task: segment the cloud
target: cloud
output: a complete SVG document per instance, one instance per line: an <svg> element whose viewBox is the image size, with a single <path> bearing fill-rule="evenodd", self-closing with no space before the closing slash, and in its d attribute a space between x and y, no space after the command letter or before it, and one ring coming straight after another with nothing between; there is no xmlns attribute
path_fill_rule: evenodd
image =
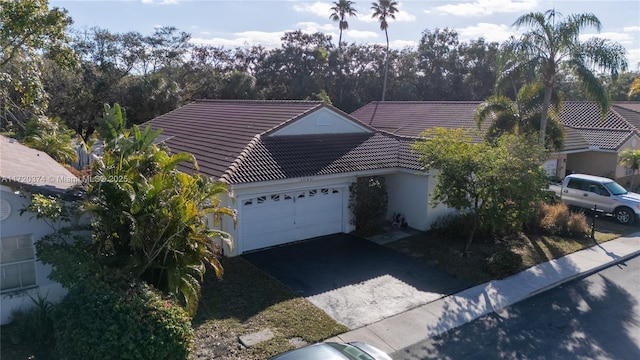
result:
<svg viewBox="0 0 640 360"><path fill-rule="evenodd" d="M634 37L631 34L622 32L603 32L599 33L580 34L580 41L584 41L588 39L596 37L600 38L605 39L619 43L622 45L632 45L634 41Z"/></svg>
<svg viewBox="0 0 640 360"><path fill-rule="evenodd" d="M179 0L141 0L141 3L144 4L153 4L166 5L177 4Z"/></svg>
<svg viewBox="0 0 640 360"><path fill-rule="evenodd" d="M418 45L417 41L411 40L392 40L394 41L390 41L390 48L399 49L403 49L407 47L415 47Z"/></svg>
<svg viewBox="0 0 640 360"><path fill-rule="evenodd" d="M315 3L295 4L292 8L297 12L305 12L314 14L319 16L328 18L331 15L332 11L331 12L332 3L328 2L313 2Z"/></svg>
<svg viewBox="0 0 640 360"><path fill-rule="evenodd" d="M337 32L337 26L333 24L320 24L313 22L298 22L296 25L298 29L305 33L311 33L322 32L326 34L329 32Z"/></svg>
<svg viewBox="0 0 640 360"><path fill-rule="evenodd" d="M376 38L380 35L379 33L370 31L366 31L354 30L350 29L346 30L343 36L343 40L345 37L359 39Z"/></svg>
<svg viewBox="0 0 640 360"><path fill-rule="evenodd" d="M490 42L503 42L513 35L517 35L510 26L502 24L478 23L477 25L454 29L459 33L461 40L466 40L477 39L481 37Z"/></svg>
<svg viewBox="0 0 640 360"><path fill-rule="evenodd" d="M627 58L629 66L629 70L636 71L640 71L640 48L636 48L632 49L628 49Z"/></svg>
<svg viewBox="0 0 640 360"><path fill-rule="evenodd" d="M281 46L281 39L284 34L284 31L278 32L246 31L232 34L232 38L224 38L220 37L210 38L195 38L190 39L190 43L211 45L215 46L236 47L261 45L267 48L275 48Z"/></svg>
<svg viewBox="0 0 640 360"><path fill-rule="evenodd" d="M624 27L623 30L625 32L636 32L634 33L640 32L640 26L631 26L627 27Z"/></svg>
<svg viewBox="0 0 640 360"><path fill-rule="evenodd" d="M475 0L477 1L453 4L449 4L436 7L435 9L443 13L458 16L481 16L490 15L496 13L509 13L520 12L522 13L530 11L538 5L539 0Z"/></svg>
<svg viewBox="0 0 640 360"><path fill-rule="evenodd" d="M416 16L400 9L395 15L395 19L388 18L389 23L396 21L397 22L412 22L416 20ZM363 22L368 23L378 22L379 21L377 17L376 18L372 17L373 13L372 11L367 14L362 14L364 15L358 17L357 19Z"/></svg>

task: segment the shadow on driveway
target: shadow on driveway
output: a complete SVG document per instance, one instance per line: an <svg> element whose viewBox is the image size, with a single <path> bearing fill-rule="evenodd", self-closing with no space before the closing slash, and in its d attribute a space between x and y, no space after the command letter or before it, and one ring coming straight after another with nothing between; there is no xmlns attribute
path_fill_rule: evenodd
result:
<svg viewBox="0 0 640 360"><path fill-rule="evenodd" d="M467 283L443 273L434 268L387 248L357 237L345 234L338 234L243 255L249 261L322 309L339 322L352 329L375 322L382 319L438 299L469 287Z"/></svg>

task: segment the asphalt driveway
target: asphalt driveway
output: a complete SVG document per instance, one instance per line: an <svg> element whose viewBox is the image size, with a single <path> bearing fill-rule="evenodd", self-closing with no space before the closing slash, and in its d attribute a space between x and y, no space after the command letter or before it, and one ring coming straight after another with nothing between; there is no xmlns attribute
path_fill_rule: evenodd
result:
<svg viewBox="0 0 640 360"><path fill-rule="evenodd" d="M242 255L249 261L319 307L336 320L351 329L357 328L436 300L446 295L460 291L469 287L466 283L441 272L434 268L380 245L346 234L339 234Z"/></svg>

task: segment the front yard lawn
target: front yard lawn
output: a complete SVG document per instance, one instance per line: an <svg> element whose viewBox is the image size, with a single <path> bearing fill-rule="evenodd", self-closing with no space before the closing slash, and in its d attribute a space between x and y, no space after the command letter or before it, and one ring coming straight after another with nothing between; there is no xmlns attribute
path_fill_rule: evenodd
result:
<svg viewBox="0 0 640 360"><path fill-rule="evenodd" d="M222 259L225 272L223 280L218 280L210 273L204 283L202 289L202 298L198 312L193 322L195 333L195 346L190 359L265 359L271 356L293 348L292 340L301 340L309 343L321 341L349 330L331 318L321 310L303 298L298 296L282 284L267 275L242 258L237 257ZM274 335L273 339L245 349L238 341L239 336L269 328Z"/></svg>
<svg viewBox="0 0 640 360"><path fill-rule="evenodd" d="M240 257L221 259L225 270L224 278L220 280L216 279L212 271L208 272L202 287L202 296L198 311L193 320L195 335L194 346L189 359L241 359L245 360L264 359L293 348L291 341L317 342L344 332L349 331L305 299L299 296ZM37 355L36 359L52 359L43 353L37 353L25 345L12 345L9 337L10 325L1 327L2 342L0 346L0 358L8 360L26 360L31 355ZM238 340L239 336L252 333L268 328L274 335L272 339L248 348L243 347Z"/></svg>
<svg viewBox="0 0 640 360"><path fill-rule="evenodd" d="M621 236L640 231L640 222L630 226L621 225L609 218L597 219L595 235L595 240L590 239L576 239L553 236L529 235L522 233L517 236L508 239L490 240L474 240L468 257L462 257L461 253L464 243L464 239L456 238L447 238L436 235L432 232L422 233L385 245L395 250L404 253L474 285L481 284L497 278L487 270L486 259L494 253L504 250L510 250L521 255L523 259L523 269L572 253Z"/></svg>

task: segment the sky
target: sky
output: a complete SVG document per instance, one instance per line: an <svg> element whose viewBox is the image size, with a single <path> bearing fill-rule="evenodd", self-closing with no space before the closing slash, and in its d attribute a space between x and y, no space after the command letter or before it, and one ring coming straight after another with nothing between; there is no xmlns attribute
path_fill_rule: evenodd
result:
<svg viewBox="0 0 640 360"><path fill-rule="evenodd" d="M157 26L173 26L192 35L190 42L230 47L261 45L268 48L279 47L284 32L299 30L310 33L322 32L333 37L333 41L337 44L339 32L337 23L330 20L332 1L254 0L250 1L234 0L49 0L50 7L65 8L74 21L74 28L80 30L95 27L103 28L118 33L133 31L149 36ZM618 42L626 48L630 71L640 71L640 0L460 0L456 1L412 0L399 2L396 19L390 21L388 29L391 47L399 49L416 46L424 30L452 28L458 32L461 40L466 41L482 37L489 41L502 41L513 35L522 34L526 28L517 29L511 26L519 16L531 12L541 12L555 8L562 16L588 12L597 16L603 25L599 35L595 29L587 29L581 39L596 36ZM378 20L371 17L371 0L363 1L353 0L358 13L357 17L348 18L349 29L343 32L343 41L351 43L385 44L384 32L380 30Z"/></svg>

